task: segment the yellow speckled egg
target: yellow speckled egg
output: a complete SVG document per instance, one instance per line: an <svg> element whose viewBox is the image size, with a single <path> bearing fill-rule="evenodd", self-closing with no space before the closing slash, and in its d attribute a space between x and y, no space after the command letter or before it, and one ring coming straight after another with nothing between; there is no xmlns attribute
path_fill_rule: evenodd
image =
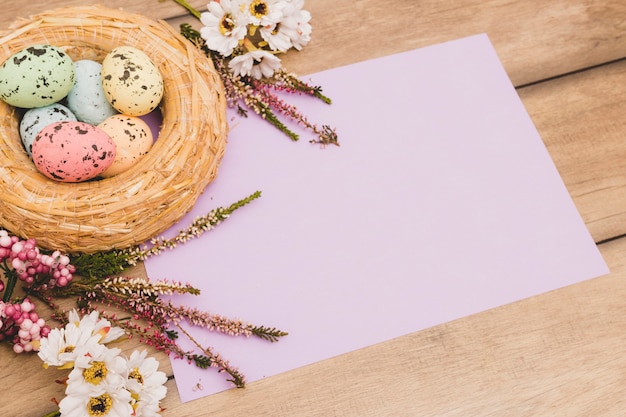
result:
<svg viewBox="0 0 626 417"><path fill-rule="evenodd" d="M109 52L103 61L101 74L103 90L107 99L116 110L123 114L131 116L140 116L149 113L158 106L163 96L164 86L162 75L156 66L144 52L129 46L120 46Z"/></svg>
<svg viewBox="0 0 626 417"><path fill-rule="evenodd" d="M144 156L148 153L152 146L153 142L153 136L150 128L148 124L138 117L117 114L108 118L97 126L98 128L108 134L116 145L116 156L111 166L100 175L106 178L122 173L133 166Z"/></svg>

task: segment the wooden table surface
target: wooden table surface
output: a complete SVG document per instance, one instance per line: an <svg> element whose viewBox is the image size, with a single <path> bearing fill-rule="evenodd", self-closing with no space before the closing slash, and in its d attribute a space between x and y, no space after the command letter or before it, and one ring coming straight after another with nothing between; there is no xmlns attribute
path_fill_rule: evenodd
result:
<svg viewBox="0 0 626 417"><path fill-rule="evenodd" d="M626 187L626 2L622 0L420 0L355 1L309 0L304 7L312 13L313 40L301 53L288 53L283 59L285 67L301 75L375 57L387 55L483 32L487 33L543 139L591 233L612 271L609 275L527 299L253 383L243 390L233 390L181 405L173 379L169 383L163 416L323 416L626 416L626 283ZM53 409L50 397L62 398L63 388L52 381L64 374L42 369L39 361L17 357L4 345L0 350L0 377L4 387L0 397L0 416L38 416ZM106 5L169 20L174 25L195 20L171 0L107 0ZM3 3L0 27L7 27L12 20L58 6L98 3L85 0L29 0ZM167 358L159 355L163 370L172 374ZM191 1L200 10L206 1Z"/></svg>

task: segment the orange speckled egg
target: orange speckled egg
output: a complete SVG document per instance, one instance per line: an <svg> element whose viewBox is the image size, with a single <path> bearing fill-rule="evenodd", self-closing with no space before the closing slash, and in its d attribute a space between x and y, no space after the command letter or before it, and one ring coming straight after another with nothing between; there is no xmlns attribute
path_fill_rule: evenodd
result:
<svg viewBox="0 0 626 417"><path fill-rule="evenodd" d="M98 125L99 128L109 135L115 144L117 153L113 164L106 170L102 174L103 177L107 178L121 173L127 170L133 166L144 156L148 153L153 144L153 138L151 130L148 124L138 117L129 116L118 114L110 117Z"/></svg>
<svg viewBox="0 0 626 417"><path fill-rule="evenodd" d="M32 154L35 165L42 174L51 179L62 182L80 182L95 178L103 172L113 163L116 153L115 145L112 139L102 130L92 125L83 122L73 121L61 121L47 126L35 137L32 147Z"/></svg>

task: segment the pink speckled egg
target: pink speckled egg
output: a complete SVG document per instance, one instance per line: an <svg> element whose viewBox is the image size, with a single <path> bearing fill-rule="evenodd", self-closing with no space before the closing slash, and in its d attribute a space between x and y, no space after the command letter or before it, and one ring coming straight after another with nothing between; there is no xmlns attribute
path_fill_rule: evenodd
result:
<svg viewBox="0 0 626 417"><path fill-rule="evenodd" d="M42 174L51 179L62 182L79 182L88 180L96 177L106 170L114 161L116 153L115 145L112 139L103 131L92 125L83 122L73 121L61 121L47 126L35 137L32 147L32 154L35 165Z"/></svg>

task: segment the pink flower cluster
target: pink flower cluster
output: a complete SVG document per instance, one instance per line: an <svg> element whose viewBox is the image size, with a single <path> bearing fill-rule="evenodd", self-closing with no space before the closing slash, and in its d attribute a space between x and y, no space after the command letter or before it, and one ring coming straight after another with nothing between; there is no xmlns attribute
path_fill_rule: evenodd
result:
<svg viewBox="0 0 626 417"><path fill-rule="evenodd" d="M0 342L10 342L13 346L13 350L17 353L39 350L40 344L39 340L48 336L50 329L45 322L35 311L35 304L27 297L17 301L19 297L11 299L18 280L25 282L30 289L43 290L55 287L64 287L70 283L76 269L70 262L69 258L57 251L49 255L41 253L34 239L23 240L16 236L11 235L5 230L0 229L0 270L4 276L4 280L0 280L0 292L4 292L0 306Z"/></svg>
<svg viewBox="0 0 626 417"><path fill-rule="evenodd" d="M0 342L8 341L13 344L13 350L17 353L33 351L38 351L40 344L40 339L47 337L51 329L45 322L35 311L35 305L27 297L20 303L11 304L0 301Z"/></svg>
<svg viewBox="0 0 626 417"><path fill-rule="evenodd" d="M71 265L69 257L56 251L49 255L41 253L34 239L22 240L16 236L10 236L6 230L0 230L0 262L4 262L10 269L16 273L18 278L30 285L34 283L37 276L48 275L49 281L37 284L47 287L63 287L70 283L72 279L72 275L75 271L75 267Z"/></svg>

